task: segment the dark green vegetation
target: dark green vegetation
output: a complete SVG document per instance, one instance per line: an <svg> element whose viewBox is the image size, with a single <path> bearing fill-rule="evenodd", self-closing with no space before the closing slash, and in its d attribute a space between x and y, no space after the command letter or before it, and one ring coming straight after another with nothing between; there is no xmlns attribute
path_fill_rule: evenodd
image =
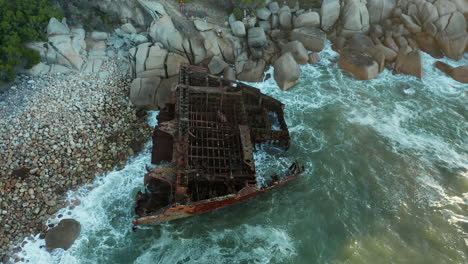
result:
<svg viewBox="0 0 468 264"><path fill-rule="evenodd" d="M26 47L24 43L45 39L45 29L50 18L55 17L61 19L62 15L46 0L0 0L0 82L11 81L15 78L17 68L22 66L29 68L40 62L40 56L38 52Z"/></svg>

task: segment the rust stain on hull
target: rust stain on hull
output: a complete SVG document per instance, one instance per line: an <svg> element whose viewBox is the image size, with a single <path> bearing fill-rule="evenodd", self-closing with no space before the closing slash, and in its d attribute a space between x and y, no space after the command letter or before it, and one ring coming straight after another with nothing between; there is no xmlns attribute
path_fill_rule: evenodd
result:
<svg viewBox="0 0 468 264"><path fill-rule="evenodd" d="M138 217L132 222L136 225L145 225L177 219L212 211L250 198L290 182L303 172L304 168L296 162L281 175L271 175L273 183L263 188L258 187L253 153L257 144L270 143L288 150L290 143L290 137L284 117L284 105L277 100L263 94L256 88L240 83L228 81L209 74L206 69L194 66L183 66L180 73L179 82L173 94L172 102L158 116L158 126L155 130L153 138L153 146L152 163L159 165L145 176L145 191L137 194L135 205L135 211Z"/></svg>

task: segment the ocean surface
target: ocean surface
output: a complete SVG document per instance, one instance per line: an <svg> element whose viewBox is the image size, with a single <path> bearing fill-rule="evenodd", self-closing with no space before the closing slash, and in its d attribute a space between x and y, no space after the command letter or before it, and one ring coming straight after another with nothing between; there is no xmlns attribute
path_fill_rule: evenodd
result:
<svg viewBox="0 0 468 264"><path fill-rule="evenodd" d="M287 154L261 148L255 156L259 174L266 175L273 171L287 168L294 160L306 165L306 172L293 183L240 204L202 215L132 231L133 201L136 192L142 188L146 165L150 163L150 142L142 153L129 160L125 168L99 177L92 186L85 186L76 192L69 192L69 199L81 199L81 204L72 210L64 209L57 214L76 219L82 224L82 234L69 251L57 250L51 255L43 249L44 240L36 239L27 243L20 255L28 263L217 263L468 263L468 85L456 82L433 66L435 59L424 53L424 75L423 80L385 70L378 79L363 81L355 80L337 66L338 55L328 47L320 53L322 59L319 64L302 66L302 76L298 85L289 91L281 92L272 79L253 85L284 103L287 121L292 139L292 146ZM455 66L468 64L466 55L462 61L442 60ZM155 113L151 113L151 122L155 122ZM59 221L51 218L50 223Z"/></svg>

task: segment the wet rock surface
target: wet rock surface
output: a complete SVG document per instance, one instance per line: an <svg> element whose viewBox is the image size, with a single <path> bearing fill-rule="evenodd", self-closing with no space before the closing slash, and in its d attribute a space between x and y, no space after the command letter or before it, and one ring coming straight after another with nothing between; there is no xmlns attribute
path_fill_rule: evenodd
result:
<svg viewBox="0 0 468 264"><path fill-rule="evenodd" d="M52 251L59 248L66 250L70 248L73 244L80 234L81 230L81 226L79 222L73 219L63 219L57 226L49 230L45 235L46 247L48 251Z"/></svg>

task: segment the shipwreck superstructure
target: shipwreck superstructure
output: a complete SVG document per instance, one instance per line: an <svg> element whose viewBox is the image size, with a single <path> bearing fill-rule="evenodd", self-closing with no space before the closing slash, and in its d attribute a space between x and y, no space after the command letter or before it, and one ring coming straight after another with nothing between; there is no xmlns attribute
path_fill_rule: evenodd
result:
<svg viewBox="0 0 468 264"><path fill-rule="evenodd" d="M275 99L263 94L257 89L241 83L224 80L208 73L206 69L194 66L183 66L180 72L179 82L173 94L172 102L158 115L158 126L154 129L152 163L159 165L145 176L145 192L139 192L136 197L135 208L137 219L133 221L135 225L143 225L176 219L211 211L249 198L282 185L294 179L303 171L303 167L295 163L286 171L277 175L271 175L272 182L268 187L258 187L254 158L255 145L265 143L274 144L286 150L290 147L290 138L283 112L284 105Z"/></svg>

